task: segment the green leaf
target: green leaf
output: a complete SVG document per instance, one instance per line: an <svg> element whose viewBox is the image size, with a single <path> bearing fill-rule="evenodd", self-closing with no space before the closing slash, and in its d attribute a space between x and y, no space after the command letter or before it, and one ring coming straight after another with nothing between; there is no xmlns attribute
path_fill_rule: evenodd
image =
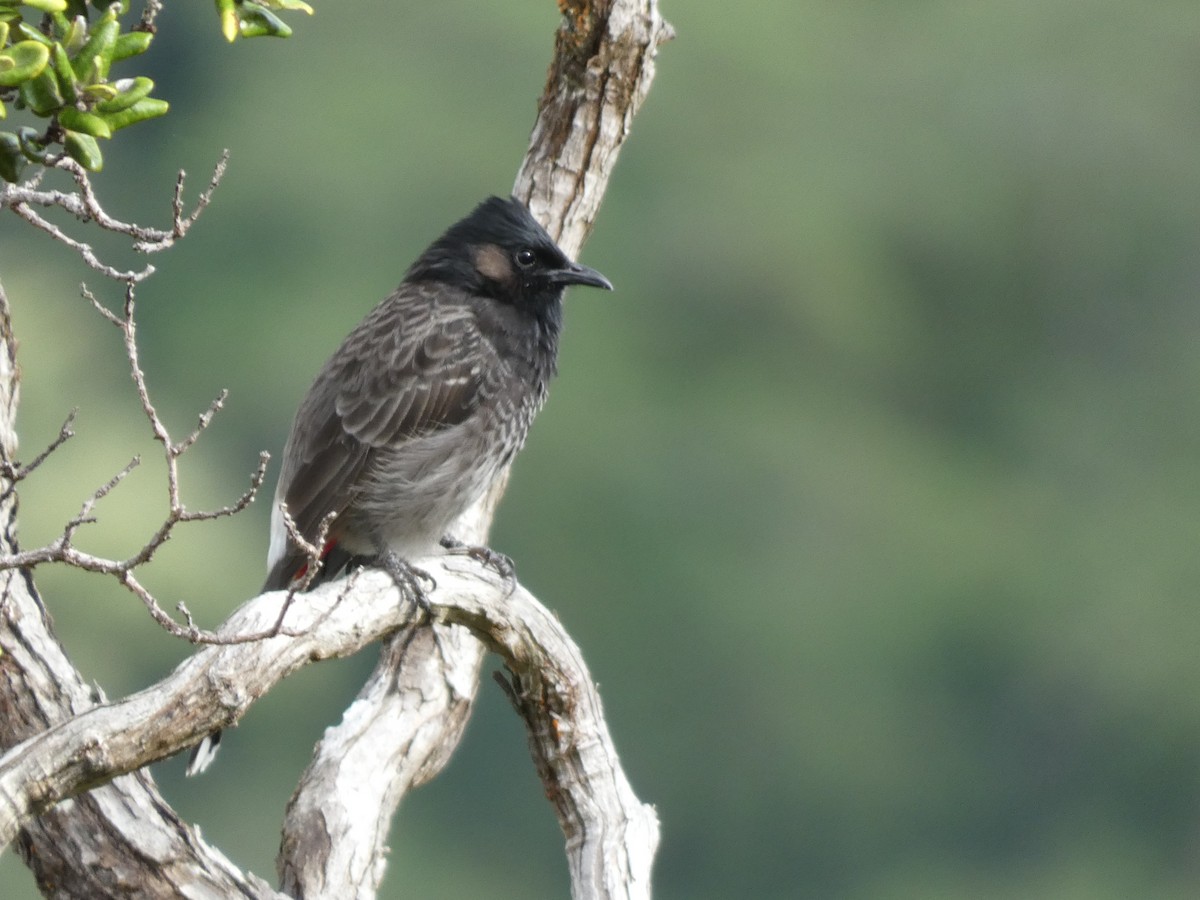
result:
<svg viewBox="0 0 1200 900"><path fill-rule="evenodd" d="M0 21L0 47L7 46L10 27L7 22Z"/></svg>
<svg viewBox="0 0 1200 900"><path fill-rule="evenodd" d="M116 113L127 109L149 95L154 86L154 82L148 77L141 76L131 79L122 79L109 85L103 86L114 90L114 95L100 100L94 106L94 110L99 113Z"/></svg>
<svg viewBox="0 0 1200 900"><path fill-rule="evenodd" d="M115 112L102 114L104 119L113 131L150 119L165 115L169 110L169 103L158 98L144 97L125 109Z"/></svg>
<svg viewBox="0 0 1200 900"><path fill-rule="evenodd" d="M46 13L63 12L66 10L68 5L66 0L22 0L23 5L32 7Z"/></svg>
<svg viewBox="0 0 1200 900"><path fill-rule="evenodd" d="M302 0L262 0L264 6L274 9L278 9L288 11L302 11L309 15L313 15L314 11L312 7Z"/></svg>
<svg viewBox="0 0 1200 900"><path fill-rule="evenodd" d="M232 43L238 35L239 24L237 11L234 0L215 0L221 24L222 33L228 42Z"/></svg>
<svg viewBox="0 0 1200 900"><path fill-rule="evenodd" d="M55 42L52 50L54 73L57 79L60 90L65 103L74 104L78 99L79 94L73 67L66 50L61 43Z"/></svg>
<svg viewBox="0 0 1200 900"><path fill-rule="evenodd" d="M44 45L48 48L54 43L52 39L41 33L40 31L24 22L18 22L15 27L16 31L25 39L35 41Z"/></svg>
<svg viewBox="0 0 1200 900"><path fill-rule="evenodd" d="M99 146L94 137L90 135L72 131L67 131L64 136L64 146L68 154L86 169L96 172L101 171L103 164L103 159Z"/></svg>
<svg viewBox="0 0 1200 900"><path fill-rule="evenodd" d="M85 16L79 15L70 20L62 34L62 41L69 54L75 55L84 45L88 37L88 23Z"/></svg>
<svg viewBox="0 0 1200 900"><path fill-rule="evenodd" d="M49 60L49 50L42 44L32 40L27 40L16 43L0 52L0 87L13 87L39 75L46 67Z"/></svg>
<svg viewBox="0 0 1200 900"><path fill-rule="evenodd" d="M59 112L58 117L60 124L66 129L101 138L111 138L112 130L108 122L101 116L94 113L82 111L72 106L66 106Z"/></svg>
<svg viewBox="0 0 1200 900"><path fill-rule="evenodd" d="M19 96L22 102L37 115L48 116L63 106L63 99L60 92L57 78L51 70L46 69L35 78L23 82L19 88Z"/></svg>
<svg viewBox="0 0 1200 900"><path fill-rule="evenodd" d="M21 172L27 166L27 161L20 149L20 144L16 135L8 132L0 132L0 178L6 181L15 183L19 180Z"/></svg>
<svg viewBox="0 0 1200 900"><path fill-rule="evenodd" d="M46 146L41 137L32 127L24 126L17 129L17 135L21 151L25 158L33 162L46 163Z"/></svg>
<svg viewBox="0 0 1200 900"><path fill-rule="evenodd" d="M118 89L111 84L107 83L101 83L84 86L81 91L85 98L93 103L109 101L115 98L119 94Z"/></svg>
<svg viewBox="0 0 1200 900"><path fill-rule="evenodd" d="M85 83L92 83L106 80L113 55L116 39L120 32L120 24L111 12L106 17L92 27L91 34L77 54L72 57L72 65L76 76Z"/></svg>
<svg viewBox="0 0 1200 900"><path fill-rule="evenodd" d="M112 61L118 61L138 55L146 51L153 39L153 33L135 30L120 35L115 42L112 57Z"/></svg>
<svg viewBox="0 0 1200 900"><path fill-rule="evenodd" d="M257 3L247 1L240 4L239 23L239 30L242 37L248 38L260 36L291 37L292 29L276 15Z"/></svg>

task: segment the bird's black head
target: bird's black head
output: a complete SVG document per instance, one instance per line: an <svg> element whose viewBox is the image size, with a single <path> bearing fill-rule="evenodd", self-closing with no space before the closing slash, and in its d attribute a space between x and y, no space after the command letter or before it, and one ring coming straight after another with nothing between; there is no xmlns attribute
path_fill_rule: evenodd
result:
<svg viewBox="0 0 1200 900"><path fill-rule="evenodd" d="M571 262L523 204L515 198L491 197L475 208L469 215L452 226L422 254L409 270L406 282L440 281L463 287L508 303L538 312L557 303L567 285L578 284L613 289L607 279L597 271Z"/></svg>

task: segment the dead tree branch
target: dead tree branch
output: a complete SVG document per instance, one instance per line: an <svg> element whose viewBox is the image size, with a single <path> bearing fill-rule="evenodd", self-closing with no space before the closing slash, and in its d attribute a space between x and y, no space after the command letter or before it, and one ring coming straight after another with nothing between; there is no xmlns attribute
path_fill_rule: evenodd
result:
<svg viewBox="0 0 1200 900"><path fill-rule="evenodd" d="M209 203L226 170L229 154L225 151L216 165L207 187L198 197L196 205L190 213L184 214L183 194L186 172L179 171L172 200L172 219L169 229L153 228L119 220L109 215L100 204L86 170L70 157L62 156L54 160L53 167L69 174L75 185L75 191L39 190L46 171L42 170L25 183L0 185L0 210L7 208L27 222L78 253L89 267L110 279L132 285L143 281L155 272L151 264L140 270L123 271L100 260L90 244L76 239L36 211L34 207L62 209L84 222L106 231L131 238L133 249L143 253L154 253L170 248L187 233Z"/></svg>
<svg viewBox="0 0 1200 900"><path fill-rule="evenodd" d="M80 549L74 542L80 527L96 523L94 509L141 461L137 456L82 503L79 513L67 522L58 538L43 547L0 555L0 570L33 568L48 563L60 563L94 573L111 576L139 598L156 622L171 634L196 643L227 643L231 641L253 641L279 632L266 630L260 633L222 636L197 627L184 609L186 625L179 624L140 581L135 571L148 564L181 524L213 520L237 514L252 504L265 478L269 454L262 452L247 489L231 504L209 510L188 510L181 498L179 460L192 447L223 405L228 393L224 390L199 417L197 426L182 440L175 442L150 397L137 343L135 283L125 284L124 299L120 314L104 306L85 285L82 289L83 297L108 321L120 330L131 374L142 409L155 440L162 446L166 473L167 515L141 548L125 559L104 558ZM28 466L9 467L6 473L14 483L24 477L72 434L70 429L74 416L72 411L55 441Z"/></svg>
<svg viewBox="0 0 1200 900"><path fill-rule="evenodd" d="M34 735L0 757L0 846L13 839L21 826L54 804L186 748L217 727L228 727L285 676L312 661L352 654L390 631L412 624L412 616L423 614L403 598L387 575L371 570L319 587L290 609L290 633L254 643L210 647L192 656L159 684L117 702L96 706ZM513 678L513 696L526 723L543 780L564 824L576 897L649 897L649 871L658 834L653 810L637 801L621 769L603 718L599 697L579 651L555 617L524 590L467 558L451 555L416 562L435 576L439 586L430 603L436 621L464 626L502 658ZM222 626L232 633L260 631L279 618L288 594L274 591L249 601ZM341 835L325 835L334 845L342 846Z"/></svg>
<svg viewBox="0 0 1200 900"><path fill-rule="evenodd" d="M76 434L72 428L79 409L75 408L71 410L60 429L59 434L28 464L6 461L0 462L0 475L15 484L25 479L31 474L60 447Z"/></svg>

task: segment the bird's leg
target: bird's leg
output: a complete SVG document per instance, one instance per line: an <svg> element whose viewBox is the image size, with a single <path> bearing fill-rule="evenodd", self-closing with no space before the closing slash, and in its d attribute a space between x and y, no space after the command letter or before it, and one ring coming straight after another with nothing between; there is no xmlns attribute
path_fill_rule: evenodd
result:
<svg viewBox="0 0 1200 900"><path fill-rule="evenodd" d="M435 579L426 571L414 566L394 551L386 548L372 561L387 572L403 596L411 599L427 616L432 617L432 609L427 595L428 591L436 590L437 585Z"/></svg>
<svg viewBox="0 0 1200 900"><path fill-rule="evenodd" d="M449 535L445 535L440 542L441 546L451 553L466 555L488 567L501 576L510 592L516 581L515 566L511 558L484 545L468 545Z"/></svg>

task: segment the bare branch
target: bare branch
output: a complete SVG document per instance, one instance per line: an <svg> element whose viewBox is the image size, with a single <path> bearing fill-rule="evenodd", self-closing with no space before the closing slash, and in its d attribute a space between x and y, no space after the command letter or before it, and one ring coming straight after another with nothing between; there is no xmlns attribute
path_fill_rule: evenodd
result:
<svg viewBox="0 0 1200 900"><path fill-rule="evenodd" d="M91 897L127 896L129 885L136 885L138 897L235 897L258 900L283 900L260 879L241 871L169 808L147 772L137 772L92 790L28 823L11 847L29 866L39 886L53 886L58 896ZM50 620L31 578L12 570L0 573L0 647L4 676L0 681L0 745L7 748L104 700L95 684L82 678L50 631ZM0 468L11 473L17 444L14 425L18 386L15 342L5 292L0 284ZM0 552L17 553L15 521L16 493L8 483L0 493Z"/></svg>
<svg viewBox="0 0 1200 900"><path fill-rule="evenodd" d="M137 30L155 32L155 22L163 6L162 0L147 0L146 6L143 12L141 20Z"/></svg>
<svg viewBox="0 0 1200 900"><path fill-rule="evenodd" d="M279 508L283 524L289 540L305 555L306 559L302 574L289 593L302 592L306 591L322 570L324 563L324 553L330 529L337 516L337 511L330 511L319 521L317 533L311 542L304 537L287 507L286 503L280 501Z"/></svg>
<svg viewBox="0 0 1200 900"><path fill-rule="evenodd" d="M48 563L61 563L86 571L114 577L143 602L153 619L172 635L199 644L228 644L254 642L281 633L282 620L269 629L237 635L225 635L197 628L188 613L186 626L179 625L135 576L135 570L150 562L158 548L168 540L175 526L184 521L204 521L234 514L244 509L253 501L265 478L269 454L262 452L248 488L235 503L215 510L189 513L181 507L174 509L140 550L128 558L120 560L98 556L78 549L73 542L80 527L96 522L93 511L96 504L118 486L121 482L140 462L140 457L135 457L111 479L95 491L82 505L79 513L65 524L63 533L54 541L37 549L0 554L0 570L29 569Z"/></svg>
<svg viewBox="0 0 1200 900"><path fill-rule="evenodd" d="M674 37L672 26L661 17L655 0L559 0L565 19L555 36L555 51L528 148L514 183L513 193L524 200L566 253L576 256L590 231L620 150L654 79L657 48Z"/></svg>
<svg viewBox="0 0 1200 900"><path fill-rule="evenodd" d="M84 261L89 267L107 277L117 281L137 283L154 274L155 268L149 265L139 271L121 271L102 262L96 255L90 244L72 238L55 225L30 208L27 201L17 199L6 203L7 198L0 194L0 206L7 205L21 218L48 234L54 239L79 253ZM41 195L47 202L36 199L32 201L47 205L58 205L73 212L82 218L84 214L71 207L77 207L77 203L69 202L75 199L74 195L69 195L54 191ZM10 184L5 192L12 194L16 192Z"/></svg>
<svg viewBox="0 0 1200 900"><path fill-rule="evenodd" d="M222 389L206 411L200 414L197 426L188 436L171 448L172 453L178 456L184 454L196 441L202 432L208 427L216 413L222 408L229 393L227 389Z"/></svg>
<svg viewBox="0 0 1200 900"><path fill-rule="evenodd" d="M80 527L95 522L94 509L141 462L138 456L84 501L78 514L67 523L58 539L39 549L0 555L0 570L32 567L57 561L86 571L112 576L141 600L154 620L172 635L197 643L251 642L281 633L282 618L270 629L250 634L223 636L197 628L189 613L184 626L176 622L134 574L137 569L149 563L180 523L207 521L239 513L254 501L264 481L270 454L262 452L248 488L233 503L211 510L190 511L181 500L179 460L194 445L223 405L228 393L224 389L198 418L197 426L181 441L175 442L152 401L141 362L137 339L135 283L126 281L122 311L118 314L100 302L85 284L81 286L81 294L99 314L121 331L130 371L140 403L155 440L162 446L166 471L167 514L139 551L122 560L101 557L80 550L73 544ZM64 425L59 439L35 461L35 466L68 437L74 412ZM15 470L13 476L27 474L30 468Z"/></svg>
<svg viewBox="0 0 1200 900"><path fill-rule="evenodd" d="M67 523L61 540L64 547L69 547L76 531L81 525L94 523L95 519L92 512L97 502L106 496L121 483L130 472L140 464L140 456L134 456L127 465L119 471L107 482L96 490L82 505L79 513Z"/></svg>
<svg viewBox="0 0 1200 900"><path fill-rule="evenodd" d="M280 502L279 509L288 538L304 553L306 560L301 576L288 587L285 600L281 606L278 618L270 630L270 636L284 632L283 622L297 594L308 590L322 570L324 565L323 553L331 526L337 515L336 511L328 512L319 523L315 540L310 542L304 537L291 515L285 502ZM353 573L346 583L345 590L349 591L355 580Z"/></svg>
<svg viewBox="0 0 1200 900"><path fill-rule="evenodd" d="M123 561L88 556L63 539L39 551L38 561L57 560L117 577L167 629L188 639L227 645L202 649L167 680L181 691L157 695L158 707L133 706L141 694L54 728L0 760L0 842L7 833L9 811L19 818L72 794L80 808L119 782L85 795L75 793L92 784L187 746L216 727L228 726L266 689L271 664L302 664L335 646L315 640L330 628L349 630L344 647L399 628L371 679L339 728L330 729L289 810L280 863L284 886L293 894L311 897L368 896L383 872L388 821L406 790L435 776L456 746L477 687L483 648L467 628L476 629L511 665L510 695L527 721L538 768L567 836L575 897L648 897L650 864L658 834L653 812L636 801L616 764L590 677L570 652L541 654L538 643L553 644L540 630L557 626L554 616L523 606L524 593L487 575L484 595L501 597L501 608L486 612L465 594L480 593L478 571L460 597L450 565L476 567L457 557L418 562L437 571L439 623L432 627L408 628L412 605L400 603L390 580L376 572L315 589L298 604L284 591L258 599L213 635L198 630L185 605L177 605L185 626L166 614L140 582L131 562L146 563L179 521L193 520L180 502L177 462L208 424L203 415L194 435L174 444L150 402L133 343L129 367L148 419L168 463L168 516L140 554ZM669 33L652 0L560 0L565 17L527 158L514 188L571 255L576 255L594 216L620 146L653 74L654 50ZM172 199L171 229L143 234L120 229L141 253L165 248L183 234L206 204L224 168L223 159L192 215L184 216L182 172ZM21 187L27 194L0 191L0 206L52 206L106 226L86 209L91 185L76 179L76 191L56 196L34 180ZM483 543L502 484L454 526L456 536ZM119 312L94 305L133 342L131 291ZM24 780L15 767L34 759L49 760L49 776ZM105 267L98 270L132 287L151 271L127 273ZM421 721L406 716L395 728L388 715L403 707L420 710ZM118 732L108 715L119 709L131 713ZM145 20L151 28L160 3L150 0ZM0 563L21 559L14 542ZM185 690L179 680L184 669L196 676ZM243 498L248 505L262 480L260 475ZM339 761L336 753L348 745L356 750ZM601 724L599 734L586 723L593 717ZM236 671L233 660L255 661Z"/></svg>
<svg viewBox="0 0 1200 900"><path fill-rule="evenodd" d="M78 412L77 406L70 411L54 440L28 464L23 465L17 462L5 459L0 461L0 475L15 484L23 480L39 467L50 455L76 434L73 429L74 420Z"/></svg>
<svg viewBox="0 0 1200 900"><path fill-rule="evenodd" d="M250 645L208 648L185 661L160 684L114 703L93 708L26 740L0 758L0 845L10 840L22 823L60 800L189 747L212 730L234 724L254 702L284 677L312 661L350 654L418 616L384 572L363 571L352 591L339 581L319 587L291 610L293 632ZM519 585L512 591L501 577L463 556L445 555L415 562L435 574L439 587L429 598L434 615L442 622L466 626L502 657L512 676L547 794L553 799L567 839L575 897L649 898L649 866L659 834L654 810L637 801L619 765L592 680L579 653L556 618ZM259 629L278 618L287 594L273 591L246 603L221 630L236 632ZM341 835L320 832L322 840L339 844ZM322 865L329 857L319 853L308 858L313 865ZM291 841L305 832L289 827ZM293 807L288 819L305 812Z"/></svg>
<svg viewBox="0 0 1200 900"><path fill-rule="evenodd" d="M70 157L61 156L54 159L52 167L66 172L75 182L75 191L39 190L45 169L23 184L5 184L0 190L0 209L9 208L20 217L78 253L90 268L113 280L131 285L139 283L154 273L154 266L148 265L140 270L121 270L101 261L90 244L76 239L35 211L32 207L60 208L84 222L91 222L103 230L133 238L133 250L145 253L157 252L168 248L185 235L208 205L226 170L229 154L227 150L222 153L207 187L200 195L192 212L185 214L183 202L184 172L179 172L173 194L171 228L159 229L122 221L108 214L100 204L86 170Z"/></svg>
<svg viewBox="0 0 1200 900"><path fill-rule="evenodd" d="M148 253L157 252L169 248L177 240L184 236L210 203L215 192L225 174L230 155L227 148L222 153L215 167L207 187L199 196L195 207L190 214L184 215L183 192L185 177L185 172L181 170L178 175L172 203L173 213L173 222L171 241L147 242L135 244L135 249Z"/></svg>

